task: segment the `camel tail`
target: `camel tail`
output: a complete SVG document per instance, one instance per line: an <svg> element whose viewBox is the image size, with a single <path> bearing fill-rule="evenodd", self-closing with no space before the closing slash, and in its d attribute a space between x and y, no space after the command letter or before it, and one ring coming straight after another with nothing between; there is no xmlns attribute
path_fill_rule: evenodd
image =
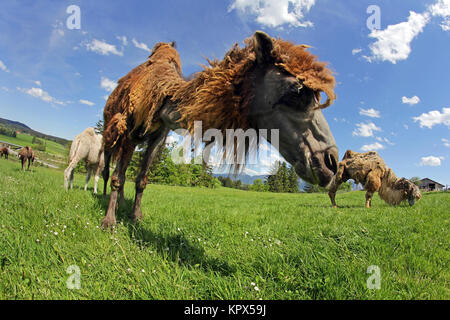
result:
<svg viewBox="0 0 450 320"><path fill-rule="evenodd" d="M118 154L121 147L121 142L127 130L127 116L120 113L116 113L108 123L105 127L103 135L103 143L105 151L110 152L114 158Z"/></svg>
<svg viewBox="0 0 450 320"><path fill-rule="evenodd" d="M70 150L69 157L69 164L73 160L76 154L77 154L80 147L80 139L76 138L72 143Z"/></svg>

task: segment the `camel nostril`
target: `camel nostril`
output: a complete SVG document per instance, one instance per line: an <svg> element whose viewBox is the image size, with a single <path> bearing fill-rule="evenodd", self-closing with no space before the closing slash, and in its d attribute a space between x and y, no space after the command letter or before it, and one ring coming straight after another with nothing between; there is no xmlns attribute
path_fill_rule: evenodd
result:
<svg viewBox="0 0 450 320"><path fill-rule="evenodd" d="M336 173L338 168L336 159L334 155L332 153L326 152L325 155L325 163L328 169L330 169L335 175Z"/></svg>

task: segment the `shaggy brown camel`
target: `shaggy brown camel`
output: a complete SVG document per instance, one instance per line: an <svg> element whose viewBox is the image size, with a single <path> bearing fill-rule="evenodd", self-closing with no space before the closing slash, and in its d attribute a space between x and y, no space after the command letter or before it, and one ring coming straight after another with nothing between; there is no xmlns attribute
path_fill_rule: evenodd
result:
<svg viewBox="0 0 450 320"><path fill-rule="evenodd" d="M34 163L35 157L34 151L33 151L31 147L27 146L23 148L22 148L20 152L19 151L18 156L21 162L22 166L22 170L25 170L25 164L28 159L28 166L27 170L29 170L31 165Z"/></svg>
<svg viewBox="0 0 450 320"><path fill-rule="evenodd" d="M69 156L69 164L64 173L64 186L67 191L68 189L70 180L70 188L73 189L73 177L75 168L80 161L85 160L86 168L87 172L84 190L86 191L92 172L95 171L94 180L94 193L97 194L97 187L100 174L104 166L104 155L101 151L102 143L102 135L96 134L94 128L87 128L80 134L76 136L72 143Z"/></svg>
<svg viewBox="0 0 450 320"><path fill-rule="evenodd" d="M9 152L9 148L7 146L3 146L5 147L0 148L0 157L1 159L4 155L5 159L8 159Z"/></svg>
<svg viewBox="0 0 450 320"><path fill-rule="evenodd" d="M137 144L147 142L147 147L136 181L136 192L133 211L130 218L135 221L142 218L141 201L147 182L146 176L148 168L163 144L169 131L183 127L193 133L194 121L201 121L203 132L214 127L224 133L228 129L279 130L279 151L295 168L300 177L312 183L327 187L337 170L338 155L335 141L321 110L329 106L334 100L335 79L325 63L317 61L317 57L306 51L308 46L295 44L279 39L275 39L259 31L245 41L245 48L240 48L236 43L221 61L213 60L187 82L182 76L180 58L173 43L158 43L154 47L148 61L137 67L119 81L118 85L107 101L104 111L105 190L109 174L109 166L112 159L117 161L115 170L111 178L111 192L107 212L101 226L110 227L116 223L115 213L118 195L123 188L126 170ZM321 105L320 92L326 93L328 99Z"/></svg>
<svg viewBox="0 0 450 320"><path fill-rule="evenodd" d="M373 194L378 191L380 198L390 205L399 205L403 200L408 200L410 207L414 205L415 201L421 198L419 187L409 180L402 178L397 178L393 171L387 167L382 158L374 151L364 153L360 153L348 150L339 164L337 172L331 184L329 191L329 195L332 205L336 208L335 196L340 184L352 178L357 183L361 183L366 191L366 207L370 208Z"/></svg>

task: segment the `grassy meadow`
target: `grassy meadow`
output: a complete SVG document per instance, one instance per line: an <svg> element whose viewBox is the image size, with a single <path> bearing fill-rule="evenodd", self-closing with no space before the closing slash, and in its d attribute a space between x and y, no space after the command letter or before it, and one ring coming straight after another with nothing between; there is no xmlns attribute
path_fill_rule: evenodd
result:
<svg viewBox="0 0 450 320"><path fill-rule="evenodd" d="M134 196L134 183L126 182L125 202L119 207L117 227L112 231L99 229L108 201L92 193L92 180L88 192L83 191L84 177L76 174L74 190L64 192L62 171L36 167L30 172L21 172L17 161L0 159L0 299L450 299L449 198L449 193L428 193L412 208L406 205L390 207L375 196L372 209L364 209L364 192L353 192L337 195L338 209L331 208L327 194L280 194L248 192L225 188L209 189L149 185L143 199L144 220L138 225L131 224L127 218ZM381 277L380 290L368 289L366 282L371 275L366 272L372 264L379 267ZM71 275L66 270L73 265L79 266L81 289L68 289L66 282Z"/></svg>

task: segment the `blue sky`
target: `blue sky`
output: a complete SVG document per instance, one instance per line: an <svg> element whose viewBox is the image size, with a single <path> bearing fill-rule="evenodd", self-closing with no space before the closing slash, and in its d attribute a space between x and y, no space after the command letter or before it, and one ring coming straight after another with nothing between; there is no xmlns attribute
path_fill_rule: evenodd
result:
<svg viewBox="0 0 450 320"><path fill-rule="evenodd" d="M324 111L338 145L340 158L348 148L356 151L377 150L398 175L427 177L450 186L450 0L391 0L387 1L297 0L151 1L42 1L9 1L2 3L0 14L0 117L23 122L36 130L70 139L101 118L105 100L115 85L115 81L145 60L155 42L176 40L185 75L198 71L205 58L221 58L234 42L240 42L258 30L264 30L272 36L314 46L310 51L327 61L336 73L338 98L334 105ZM81 29L67 29L66 22L70 15L66 11L70 5L78 5L81 13ZM380 13L379 29L368 29L367 22L374 12L366 13L369 5L377 5ZM249 169L249 173L265 171L260 165Z"/></svg>

